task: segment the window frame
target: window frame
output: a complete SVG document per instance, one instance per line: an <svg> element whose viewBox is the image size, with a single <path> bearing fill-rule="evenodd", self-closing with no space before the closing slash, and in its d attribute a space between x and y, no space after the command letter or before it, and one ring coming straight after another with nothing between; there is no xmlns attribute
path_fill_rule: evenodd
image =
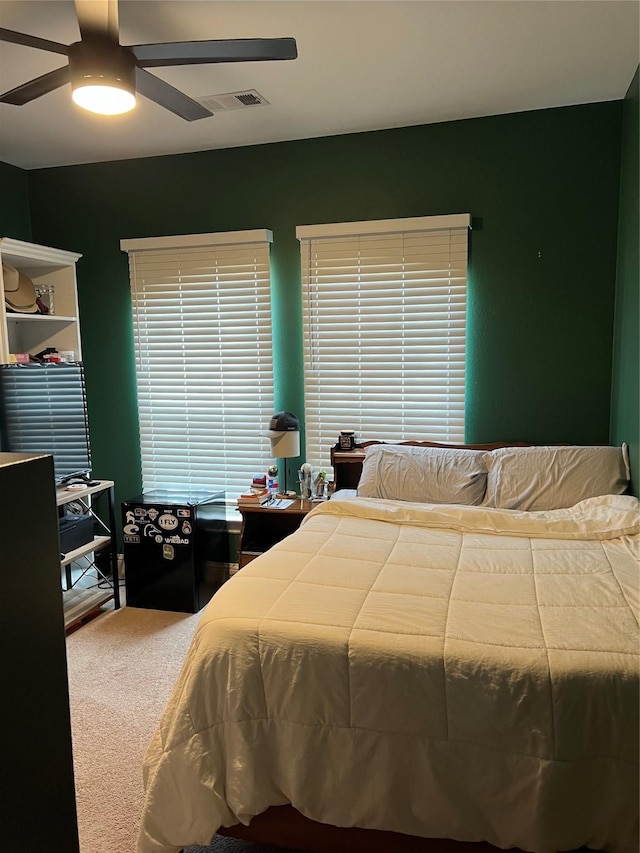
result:
<svg viewBox="0 0 640 853"><path fill-rule="evenodd" d="M235 498L250 484L252 476L272 464L268 439L261 436L274 408L270 251L273 233L265 228L245 231L196 234L121 240L121 248L129 257L135 359L136 389L140 426L141 476L144 491L169 490L201 494L226 489L228 503L235 503ZM158 353L163 319L171 318L173 310L183 317L175 332L167 327L167 339L197 337L200 356L185 351L183 370L185 378L180 389L178 380L181 364L169 348L165 362ZM162 402L154 374L166 369L174 402ZM234 276L232 258L236 253L240 261L237 270L237 284L241 291L256 291L248 300L233 291ZM168 264L166 281L159 265L156 285L150 270L155 261ZM226 326L221 322L220 301L233 309ZM250 271L252 254L258 257L254 271ZM206 373L207 367L217 363L217 372ZM252 346L255 340L255 359L251 362ZM158 307L153 308L153 287ZM178 435L185 424L182 441ZM192 321L193 333L186 327ZM238 387L245 389L239 396Z"/></svg>
<svg viewBox="0 0 640 853"><path fill-rule="evenodd" d="M329 446L338 441L339 430L354 430L360 440L402 440L411 438L456 443L465 442L466 316L468 281L469 233L471 226L471 214L460 214L297 226L296 233L301 248L303 316L306 444L308 461L314 466L321 465ZM397 240L413 240L416 245L439 234L455 235L461 247L449 248L449 289L459 289L460 268L464 272L463 333L450 333L449 349L462 346L462 352L456 359L456 376L448 385L456 395L455 422L436 430L426 417L422 425L419 418L407 416L400 428L394 427L383 413L375 418L364 398L377 394L363 390L354 382L349 393L352 399L360 398L350 417L347 405L340 402L341 395L348 395L337 374L342 364L326 368L325 375L334 377L325 383L315 375L319 365L317 359L330 354L336 362L356 349L356 344L350 345L346 331L350 328L366 331L359 341L368 345L366 335L375 336L375 308L368 306L360 320L355 319L356 303L367 290L357 258L351 263L340 260L340 252L360 243L384 254L383 246L393 246ZM313 300L322 299L323 277L327 281L324 290L333 307L334 317L329 316L330 308L325 309L326 319L317 319L324 309ZM340 276L357 276L352 289L360 295L340 291ZM427 308L419 309L415 284L412 291L414 317L428 315ZM398 282L404 290L411 287L410 278L415 273L398 273ZM393 286L393 272L389 273L379 261L381 281L388 274L392 283L386 286L387 293ZM425 289L438 280L439 272L425 275ZM342 332L336 327L344 321L336 319L341 302L345 319ZM378 368L381 382L390 373L386 365ZM370 302L374 301L375 271L369 290ZM312 258L309 253L322 251L323 246L327 257ZM380 286L378 300L384 298L385 284ZM456 292L456 307L450 310L459 311L460 295ZM322 346L323 322L328 343ZM392 321L385 317L379 324L389 326ZM463 248L463 260L458 260L458 248ZM380 400L394 397L380 392ZM376 372L373 368L370 372L374 386ZM415 332L411 345L417 350ZM334 385L334 398L330 397L332 380ZM385 344L392 350L387 334ZM331 257L331 249L335 249L335 259ZM358 370L363 373L362 358ZM338 266L344 262L344 273Z"/></svg>

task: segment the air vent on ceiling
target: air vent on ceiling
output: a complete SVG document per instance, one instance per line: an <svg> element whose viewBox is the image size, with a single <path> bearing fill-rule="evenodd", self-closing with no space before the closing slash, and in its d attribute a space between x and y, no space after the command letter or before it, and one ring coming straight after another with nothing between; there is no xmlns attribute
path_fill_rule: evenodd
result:
<svg viewBox="0 0 640 853"><path fill-rule="evenodd" d="M202 105L213 112L217 112L263 105L268 105L269 103L266 99L255 90L245 90L238 92L202 96L195 99Z"/></svg>

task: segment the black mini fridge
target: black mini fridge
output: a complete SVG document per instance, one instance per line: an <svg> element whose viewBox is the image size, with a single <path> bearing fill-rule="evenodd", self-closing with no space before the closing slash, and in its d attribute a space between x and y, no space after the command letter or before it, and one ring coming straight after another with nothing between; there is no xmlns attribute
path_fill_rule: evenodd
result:
<svg viewBox="0 0 640 853"><path fill-rule="evenodd" d="M122 523L126 600L128 606L152 609L194 613L206 605L212 596L228 578L229 556L229 544L226 525L225 492L207 493L183 493L164 491L150 491L122 503Z"/></svg>

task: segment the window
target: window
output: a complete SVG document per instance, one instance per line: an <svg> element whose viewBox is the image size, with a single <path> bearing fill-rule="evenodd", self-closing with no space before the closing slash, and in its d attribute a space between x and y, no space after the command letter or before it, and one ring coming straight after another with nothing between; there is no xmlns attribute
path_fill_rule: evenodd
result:
<svg viewBox="0 0 640 853"><path fill-rule="evenodd" d="M236 497L250 482L253 475L270 464L269 441L259 436L273 413L273 377L270 306L269 249L272 234L267 231L250 231L121 241L121 248L128 252L132 294L143 489L207 490L226 488L228 498Z"/></svg>
<svg viewBox="0 0 640 853"><path fill-rule="evenodd" d="M467 249L470 214L417 218L298 227L297 234L301 244L303 278L306 442L308 460L315 465L324 465L329 447L336 443L340 430L354 429L359 439L400 439L419 438L451 442L464 441Z"/></svg>

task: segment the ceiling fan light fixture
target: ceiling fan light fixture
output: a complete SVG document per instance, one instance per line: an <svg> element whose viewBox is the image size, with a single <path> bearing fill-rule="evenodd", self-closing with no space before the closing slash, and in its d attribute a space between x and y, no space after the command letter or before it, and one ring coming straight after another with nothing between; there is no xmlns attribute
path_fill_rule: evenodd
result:
<svg viewBox="0 0 640 853"><path fill-rule="evenodd" d="M71 46L69 52L71 75L72 98L75 103L86 110L103 115L117 115L130 111L136 106L135 87L135 67L133 57L118 45L97 43L91 45L77 44Z"/></svg>

